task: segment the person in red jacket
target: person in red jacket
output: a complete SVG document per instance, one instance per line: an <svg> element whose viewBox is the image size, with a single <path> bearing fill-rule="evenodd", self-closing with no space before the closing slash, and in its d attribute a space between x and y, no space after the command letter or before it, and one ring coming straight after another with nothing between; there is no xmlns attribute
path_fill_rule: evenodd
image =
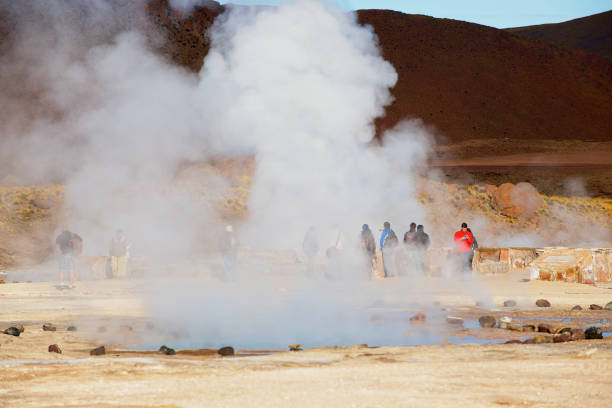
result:
<svg viewBox="0 0 612 408"><path fill-rule="evenodd" d="M455 249L458 256L463 264L469 269L470 271L472 267L471 263L473 255L472 252L473 251L472 247L474 240L472 233L468 229L467 223L462 223L461 230L457 231L454 235Z"/></svg>

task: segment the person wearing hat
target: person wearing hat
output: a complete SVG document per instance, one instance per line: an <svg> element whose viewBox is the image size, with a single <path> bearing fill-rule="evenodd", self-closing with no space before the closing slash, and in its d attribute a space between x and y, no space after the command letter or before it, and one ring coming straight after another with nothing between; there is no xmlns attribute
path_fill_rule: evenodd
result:
<svg viewBox="0 0 612 408"><path fill-rule="evenodd" d="M455 252L469 271L472 267L471 263L472 257L472 247L474 240L472 233L469 231L467 223L461 223L461 229L454 234Z"/></svg>

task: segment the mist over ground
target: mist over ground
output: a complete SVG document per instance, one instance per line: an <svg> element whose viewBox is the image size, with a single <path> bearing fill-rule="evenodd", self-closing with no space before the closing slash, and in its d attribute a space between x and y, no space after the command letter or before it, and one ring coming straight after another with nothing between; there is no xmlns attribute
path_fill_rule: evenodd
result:
<svg viewBox="0 0 612 408"><path fill-rule="evenodd" d="M395 330L373 334L371 315L360 312L373 305L407 301L411 295L428 303L426 286L400 284L395 288L375 289L363 284L365 266L357 238L362 224L368 223L378 238L383 221L390 221L400 239L412 221L425 224L435 246L449 246L457 210L443 205L431 216L419 198L421 177L442 178L424 169L434 143L431 133L418 119L408 118L382 135L383 144L375 140L374 121L393 100L390 91L399 78L393 66L382 58L377 38L371 27L359 25L354 13L345 13L326 1L300 0L272 8L231 7L216 20L209 34L211 48L200 72L194 73L172 64L154 52L142 31L119 32L110 42L89 44L60 23L70 7L58 5L44 34L31 24L20 25L17 45L2 56L2 76L24 79L25 85L0 95L2 144L0 159L10 165L10 171L28 182L60 181L67 186L64 222L85 239L85 255L105 255L111 234L119 227L125 231L137 253L162 269L165 262L215 254L219 233L229 223L234 224L242 245L258 249L299 250L306 231L314 225L320 233L321 262L326 262L323 251L342 231L345 254L340 282L290 282L281 287L274 278L247 271L236 284L196 283L179 279L151 290L144 298L161 325L191 327L185 342L198 338L232 341L250 346L273 338L273 345L307 340L314 344L344 343L398 339L403 335ZM219 157L254 157L255 163L246 219L232 220L218 213L207 197L194 194L187 183L177 181L177 173L187 164ZM533 245L538 237L498 234L486 243ZM473 215L467 217L475 232L497 227ZM205 182L223 186L231 182L218 174L204 174ZM97 20L110 14L109 2L96 1ZM23 95L33 95L38 102L33 113ZM475 286L465 285L475 297L487 297ZM596 240L609 235L606 230L587 233ZM44 7L43 1L31 3L33 8ZM582 233L574 242L588 242ZM180 2L186 13L191 3Z"/></svg>

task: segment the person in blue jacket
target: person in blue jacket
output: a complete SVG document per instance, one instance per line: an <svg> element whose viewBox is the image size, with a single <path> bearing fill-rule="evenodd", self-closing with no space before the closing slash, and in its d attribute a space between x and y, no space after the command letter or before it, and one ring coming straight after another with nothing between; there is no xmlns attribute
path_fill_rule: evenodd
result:
<svg viewBox="0 0 612 408"><path fill-rule="evenodd" d="M382 250L383 260L386 276L393 276L394 274L393 260L392 259L393 249L397 246L399 242L395 233L391 228L389 222L384 222L384 228L380 238L380 246Z"/></svg>

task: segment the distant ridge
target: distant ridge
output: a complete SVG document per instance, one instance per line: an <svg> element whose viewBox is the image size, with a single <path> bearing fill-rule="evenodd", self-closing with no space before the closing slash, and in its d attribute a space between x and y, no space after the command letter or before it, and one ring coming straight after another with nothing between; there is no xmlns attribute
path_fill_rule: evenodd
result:
<svg viewBox="0 0 612 408"><path fill-rule="evenodd" d="M506 29L508 32L528 38L544 40L585 50L612 59L612 10L605 12L560 23L510 28Z"/></svg>

